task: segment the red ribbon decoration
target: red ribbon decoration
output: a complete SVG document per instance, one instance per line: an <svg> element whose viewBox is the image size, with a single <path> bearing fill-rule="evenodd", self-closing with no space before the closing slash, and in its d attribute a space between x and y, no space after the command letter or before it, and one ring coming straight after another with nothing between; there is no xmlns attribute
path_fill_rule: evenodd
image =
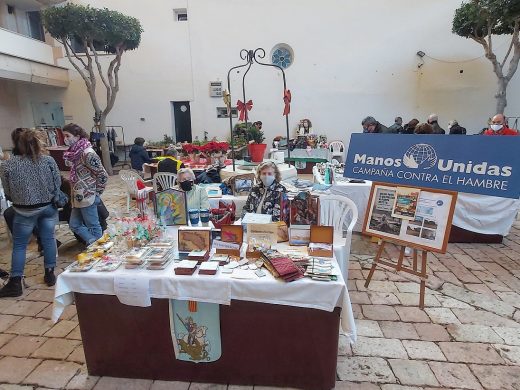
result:
<svg viewBox="0 0 520 390"><path fill-rule="evenodd" d="M240 100L238 100L237 103L237 107L240 112L239 120L243 122L246 118L246 110L249 111L251 111L253 104L252 100L248 100L247 103L244 103Z"/></svg>
<svg viewBox="0 0 520 390"><path fill-rule="evenodd" d="M283 116L287 116L290 112L291 95L291 91L286 89L284 92L284 96L283 98L285 105L284 109Z"/></svg>

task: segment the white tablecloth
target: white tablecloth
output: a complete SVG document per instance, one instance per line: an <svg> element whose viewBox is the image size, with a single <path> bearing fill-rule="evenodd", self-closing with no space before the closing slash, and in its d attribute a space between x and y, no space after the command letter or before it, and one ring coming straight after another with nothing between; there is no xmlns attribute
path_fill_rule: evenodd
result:
<svg viewBox="0 0 520 390"><path fill-rule="evenodd" d="M520 200L516 199L494 197L475 194L463 193L459 193L458 196L453 218L453 225L474 232L484 234L498 234L504 236L508 235L520 209Z"/></svg>
<svg viewBox="0 0 520 390"><path fill-rule="evenodd" d="M269 273L264 277L250 280L234 279L228 274L222 274L219 269L218 274L212 276L195 274L191 276L175 275L173 262L165 270L155 271L140 269L129 270L122 267L113 272L98 272L93 270L83 273L65 271L57 277L52 318L57 322L65 307L73 302L73 292L92 294L115 295L114 282L114 276L122 274L134 275L148 279L150 295L153 298L159 298L200 301L229 305L232 299L301 307L329 311L333 311L336 306L341 308L341 319L342 329L353 343L356 339L356 329L349 294L340 271L337 281L326 282L314 281L308 278L303 278L294 282L286 283L276 279ZM334 259L334 267L338 270L338 266Z"/></svg>
<svg viewBox="0 0 520 390"><path fill-rule="evenodd" d="M516 199L501 198L482 195L465 193L458 193L458 196L453 218L453 225L464 229L470 231L483 234L497 234L505 236L510 232L512 225L516 218L517 214L520 209L520 200ZM356 183L338 182L331 186L330 193L345 196L353 200L358 208L359 217L357 223L354 228L355 231L362 231L362 224L364 223L366 208L368 203L372 181L367 181L364 183Z"/></svg>

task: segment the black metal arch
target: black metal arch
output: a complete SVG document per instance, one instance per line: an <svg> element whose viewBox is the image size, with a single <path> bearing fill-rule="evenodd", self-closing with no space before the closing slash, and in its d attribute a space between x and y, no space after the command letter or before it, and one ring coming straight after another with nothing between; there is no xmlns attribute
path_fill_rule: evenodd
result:
<svg viewBox="0 0 520 390"><path fill-rule="evenodd" d="M245 83L246 77L253 64L255 63L262 66L266 66L276 68L282 72L283 80L283 94L287 90L285 70L278 65L262 62L261 59L265 58L266 54L264 48L256 48L258 49L252 50L241 49L240 53L240 57L244 62L243 64L230 68L227 75L227 84L230 102L231 100L231 94L230 75L232 71L242 68L247 67L242 77L242 96L244 104L247 102L246 97L246 92ZM235 171L235 154L233 132L233 121L231 113L229 111L229 117L231 141L231 145L233 164L233 171ZM287 142L289 142L289 123L288 114L285 115L286 123L286 132ZM287 148L288 154L288 161L290 165L290 151L289 144ZM247 124L248 118L248 111L246 108L245 113L245 121Z"/></svg>

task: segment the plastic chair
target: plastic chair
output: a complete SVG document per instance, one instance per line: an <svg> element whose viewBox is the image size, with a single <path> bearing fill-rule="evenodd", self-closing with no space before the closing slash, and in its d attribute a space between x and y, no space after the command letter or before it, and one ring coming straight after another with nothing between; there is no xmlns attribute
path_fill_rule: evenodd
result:
<svg viewBox="0 0 520 390"><path fill-rule="evenodd" d="M344 143L341 141L332 141L329 145L329 150L331 154L331 161L335 157L339 157L341 163L342 161L343 163L343 157L345 149Z"/></svg>
<svg viewBox="0 0 520 390"><path fill-rule="evenodd" d="M149 187L139 190L137 186L137 181L139 180L143 181L143 179L137 171L130 169L132 170L122 170L118 173L121 179L126 185L127 189L127 213L130 209L130 200L133 196L136 200L138 207L145 204L149 194L154 188Z"/></svg>
<svg viewBox="0 0 520 390"><path fill-rule="evenodd" d="M153 190L158 193L160 187L161 190L165 190L174 187L177 176L176 174L167 172L157 172L153 177Z"/></svg>
<svg viewBox="0 0 520 390"><path fill-rule="evenodd" d="M348 281L348 267L353 229L358 219L358 211L354 202L346 197L337 195L322 195L320 198L320 225L334 226L334 232L336 237L343 237L343 233L345 224L348 223L344 254L342 259L337 258L344 280ZM350 215L350 223L348 218Z"/></svg>

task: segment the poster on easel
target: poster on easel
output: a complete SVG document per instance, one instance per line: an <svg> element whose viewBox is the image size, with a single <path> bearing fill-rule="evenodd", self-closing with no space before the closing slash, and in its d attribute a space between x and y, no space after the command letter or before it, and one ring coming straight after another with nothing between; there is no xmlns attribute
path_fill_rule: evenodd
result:
<svg viewBox="0 0 520 390"><path fill-rule="evenodd" d="M457 195L457 192L374 182L371 189L363 230L364 234L425 250L435 252L445 253L447 247Z"/></svg>

